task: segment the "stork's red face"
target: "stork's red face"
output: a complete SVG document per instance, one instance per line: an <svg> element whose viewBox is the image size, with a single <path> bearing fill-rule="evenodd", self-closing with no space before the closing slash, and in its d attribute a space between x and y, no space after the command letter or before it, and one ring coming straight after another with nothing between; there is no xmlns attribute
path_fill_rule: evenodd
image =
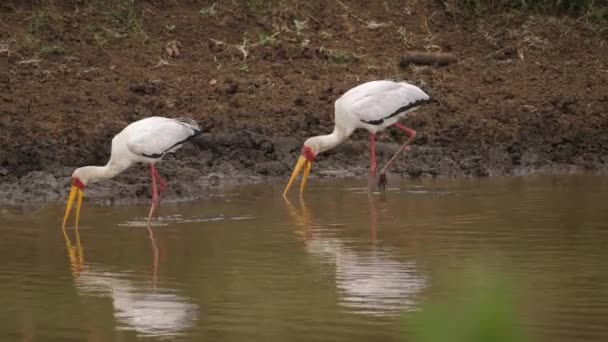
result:
<svg viewBox="0 0 608 342"><path fill-rule="evenodd" d="M85 187L85 184L77 177L73 177L72 180L72 186L74 186L78 188L79 190L84 191Z"/></svg>
<svg viewBox="0 0 608 342"><path fill-rule="evenodd" d="M301 156L305 157L308 161L312 163L315 157L315 155L311 148L305 145L302 147Z"/></svg>
<svg viewBox="0 0 608 342"><path fill-rule="evenodd" d="M304 166L304 171L300 188L300 194L302 194L306 185L308 176L310 172L315 155L312 149L308 146L304 145L302 149L301 154L299 158L289 181L284 191L283 196L285 196L300 172Z"/></svg>
<svg viewBox="0 0 608 342"><path fill-rule="evenodd" d="M78 177L73 177L72 180L71 190L68 199L68 201L62 227L65 229L70 212L73 206L74 200L77 194L78 196L75 221L75 227L78 227L79 215L82 202L83 192L85 185Z"/></svg>

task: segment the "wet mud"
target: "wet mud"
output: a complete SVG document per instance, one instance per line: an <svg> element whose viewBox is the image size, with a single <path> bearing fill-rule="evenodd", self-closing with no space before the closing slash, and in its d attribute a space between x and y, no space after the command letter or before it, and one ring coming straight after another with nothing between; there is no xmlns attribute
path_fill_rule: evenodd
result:
<svg viewBox="0 0 608 342"><path fill-rule="evenodd" d="M65 198L74 167L105 164L109 156L111 138L128 123L149 116L188 117L198 121L205 133L159 165L159 173L168 180L167 199L177 201L202 197L211 189L236 184L288 177L305 138L332 131L334 101L349 88L373 79L403 79L421 87L435 99L402 122L419 133L411 151L395 164L392 173L405 177L430 177L514 175L535 172L567 173L584 171L605 172L608 166L608 29L578 18L531 15L517 12L477 14L457 13L437 2L384 1L382 7L373 2L312 1L300 6L287 2L141 1L130 7L119 1L109 1L100 8L85 2L63 1L47 2L0 2L0 204L42 203ZM346 143L317 157L312 177L336 177L366 174L369 162L368 133L356 132ZM148 167L135 166L114 179L90 186L86 196L100 203L131 203L150 199ZM378 136L378 162L386 161L405 138L398 130L389 130ZM458 62L423 65L401 62L404 55L421 52L451 54Z"/></svg>

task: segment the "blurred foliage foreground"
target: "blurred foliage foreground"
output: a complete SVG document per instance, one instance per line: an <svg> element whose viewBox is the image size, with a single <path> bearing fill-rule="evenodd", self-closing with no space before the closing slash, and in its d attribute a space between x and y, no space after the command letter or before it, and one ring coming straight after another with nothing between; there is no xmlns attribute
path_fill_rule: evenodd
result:
<svg viewBox="0 0 608 342"><path fill-rule="evenodd" d="M477 269L468 271L457 275L447 276L438 282L445 284L440 292L447 295L438 295L426 303L417 311L405 314L403 318L406 329L405 337L408 342L521 342L529 341L521 323L520 315L516 312L512 284L504 277L494 273Z"/></svg>

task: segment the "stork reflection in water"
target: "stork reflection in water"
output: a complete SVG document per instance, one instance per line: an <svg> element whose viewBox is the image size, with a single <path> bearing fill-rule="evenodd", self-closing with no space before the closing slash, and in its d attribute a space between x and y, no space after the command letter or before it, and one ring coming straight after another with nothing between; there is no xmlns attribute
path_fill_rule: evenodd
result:
<svg viewBox="0 0 608 342"><path fill-rule="evenodd" d="M358 313L373 315L398 315L404 310L412 309L416 302L416 297L426 286L425 277L420 274L414 261L403 262L395 259L389 250L376 245L372 246L371 251L365 252L350 248L346 242L324 224L315 219L311 211L301 196L299 210L286 199L287 213L295 226L299 228L297 234L304 244L307 252L315 256L324 262L335 266L335 282L340 294L340 305ZM370 227L372 242L377 238L378 213L372 198L369 198L370 212Z"/></svg>
<svg viewBox="0 0 608 342"><path fill-rule="evenodd" d="M168 338L182 335L198 320L198 306L182 295L176 294L173 289L158 287L158 274L159 252L153 230L148 225L148 231L153 254L152 261L152 279L150 288L142 287L127 278L130 273L112 271L108 268L93 264L85 263L83 246L78 228L74 231L76 244L73 244L67 231L63 229L66 246L74 280L78 292L81 296L110 297L113 304L115 321L121 325L118 329L134 330L141 336Z"/></svg>

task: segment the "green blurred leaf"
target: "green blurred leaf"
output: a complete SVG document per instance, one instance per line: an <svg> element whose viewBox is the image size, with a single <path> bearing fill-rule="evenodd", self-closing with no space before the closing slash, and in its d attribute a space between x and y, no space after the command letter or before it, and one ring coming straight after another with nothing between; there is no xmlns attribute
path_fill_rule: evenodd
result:
<svg viewBox="0 0 608 342"><path fill-rule="evenodd" d="M454 285L458 288L450 298L437 299L423 305L420 311L407 314L404 318L408 331L408 341L419 342L520 342L527 341L514 307L512 292L507 282L499 277L485 274L481 277L475 276Z"/></svg>

